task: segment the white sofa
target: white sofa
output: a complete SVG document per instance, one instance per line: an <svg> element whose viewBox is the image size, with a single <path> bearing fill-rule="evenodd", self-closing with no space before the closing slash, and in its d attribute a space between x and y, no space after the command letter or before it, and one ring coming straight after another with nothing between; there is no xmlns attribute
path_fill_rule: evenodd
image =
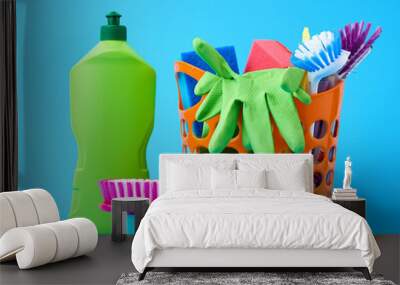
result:
<svg viewBox="0 0 400 285"><path fill-rule="evenodd" d="M85 218L77 218L61 221L60 220L58 209L53 197L46 191L42 189L29 189L31 190L8 192L0 193L0 262L16 259L20 269L26 269L83 255L95 249L97 244L98 236L96 226L89 220Z"/></svg>

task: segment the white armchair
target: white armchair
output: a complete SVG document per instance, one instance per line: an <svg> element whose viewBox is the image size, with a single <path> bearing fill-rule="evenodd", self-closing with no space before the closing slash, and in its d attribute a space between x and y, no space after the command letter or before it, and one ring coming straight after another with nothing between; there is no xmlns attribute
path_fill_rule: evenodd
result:
<svg viewBox="0 0 400 285"><path fill-rule="evenodd" d="M98 236L96 226L89 220L85 218L76 218L63 221L59 221L59 214L57 206L51 195L46 191L42 189L29 189L31 190L8 192L0 193L0 262L16 258L18 265L20 269L26 269L83 255L95 249L97 244Z"/></svg>

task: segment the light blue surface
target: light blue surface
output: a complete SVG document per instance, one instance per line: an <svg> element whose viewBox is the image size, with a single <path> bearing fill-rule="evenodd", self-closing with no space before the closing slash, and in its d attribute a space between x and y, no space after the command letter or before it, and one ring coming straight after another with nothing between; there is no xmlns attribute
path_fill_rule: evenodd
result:
<svg viewBox="0 0 400 285"><path fill-rule="evenodd" d="M179 58L182 51L190 50L193 37L199 36L216 46L235 45L240 69L244 67L253 39L275 39L285 44L293 51L299 41L304 24L309 26L312 34L327 29L337 29L349 22L364 19L383 26L383 32L372 53L347 80L342 111L335 182L339 187L343 176L343 163L345 156L351 154L353 161L354 186L358 188L360 196L367 197L368 220L375 233L400 233L400 206L399 165L400 150L398 144L400 137L398 117L400 102L398 67L400 1L351 1L337 0L334 5L328 1L225 1L205 0L201 1L101 0L17 0L18 40L18 75L21 149L20 156L20 188L44 187L53 194L61 211L62 217L66 217L70 206L72 177L76 159L76 148L70 127L68 75L71 67L99 41L99 29L105 20L104 15L111 10L116 10L123 15L122 22L128 26L128 40L138 53L157 70L157 86L155 128L149 144L147 158L152 178L158 177L158 154L165 152L181 152L181 146L177 108L177 92L173 70L173 62Z"/></svg>

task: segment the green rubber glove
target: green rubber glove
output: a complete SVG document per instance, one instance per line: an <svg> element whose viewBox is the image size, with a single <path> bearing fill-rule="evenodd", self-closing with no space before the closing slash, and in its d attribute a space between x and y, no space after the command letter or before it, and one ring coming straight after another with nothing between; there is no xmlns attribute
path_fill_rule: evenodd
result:
<svg viewBox="0 0 400 285"><path fill-rule="evenodd" d="M196 113L196 120L203 122L220 113L220 118L218 124L209 144L209 151L213 153L222 152L233 136L235 131L239 114L243 110L243 144L247 149L252 150L256 153L274 153L274 147L270 117L271 113L283 137L293 152L303 152L305 143L303 131L293 99L293 95L304 103L310 103L311 98L300 86L304 74L303 70L297 68L279 69L272 69L247 73L242 75L235 74L221 55L211 46L197 37L192 43L196 52L215 71L217 75L206 72L198 82L194 91L196 95L203 95L208 94Z"/></svg>

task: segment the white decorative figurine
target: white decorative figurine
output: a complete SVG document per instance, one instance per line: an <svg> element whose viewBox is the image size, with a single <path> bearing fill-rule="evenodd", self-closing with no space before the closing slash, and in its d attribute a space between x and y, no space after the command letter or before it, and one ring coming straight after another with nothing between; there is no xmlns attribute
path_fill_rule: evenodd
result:
<svg viewBox="0 0 400 285"><path fill-rule="evenodd" d="M352 175L352 163L350 158L349 155L346 159L345 164L345 168L343 184L343 189L352 189L351 185Z"/></svg>

